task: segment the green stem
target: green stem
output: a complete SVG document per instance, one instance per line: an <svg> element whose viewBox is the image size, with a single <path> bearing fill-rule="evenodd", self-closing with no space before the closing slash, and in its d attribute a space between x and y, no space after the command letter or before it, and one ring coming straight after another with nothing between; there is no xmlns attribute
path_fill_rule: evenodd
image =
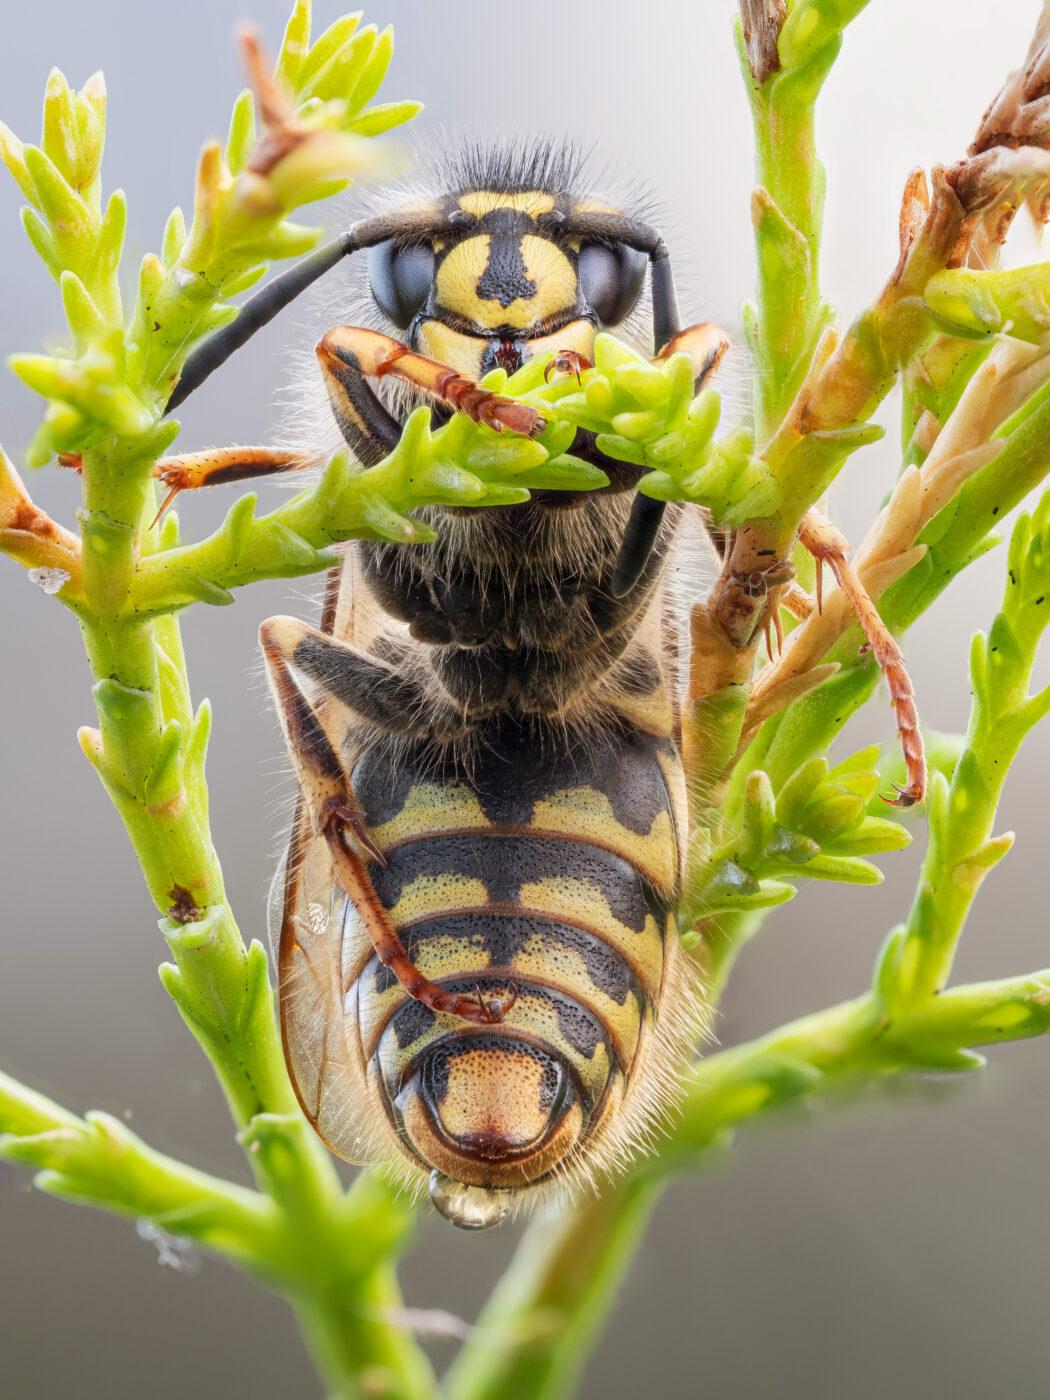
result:
<svg viewBox="0 0 1050 1400"><path fill-rule="evenodd" d="M332 1400L430 1400L438 1393L435 1378L421 1351L409 1341L400 1326L382 1320L399 1312L403 1306L392 1263L382 1263L363 1277L354 1277L352 1289L338 1289L320 1298L293 1302L299 1326L319 1372L330 1388Z"/></svg>
<svg viewBox="0 0 1050 1400"><path fill-rule="evenodd" d="M270 1251L278 1221L277 1209L264 1195L197 1170L152 1149L109 1114L93 1113L83 1119L0 1073L0 1158L36 1169L36 1187L61 1198L102 1208L122 1215L147 1218L177 1234L189 1237L247 1266Z"/></svg>
<svg viewBox="0 0 1050 1400"><path fill-rule="evenodd" d="M449 1400L554 1400L571 1394L659 1196L658 1182L632 1180L603 1188L601 1196L565 1211L556 1220L532 1224L478 1321L475 1337L462 1349L446 1380L445 1393Z"/></svg>
<svg viewBox="0 0 1050 1400"><path fill-rule="evenodd" d="M889 1019L877 992L801 1018L751 1042L706 1057L691 1070L682 1115L673 1132L671 1146L656 1160L641 1163L639 1170L664 1175L695 1164L696 1153L726 1142L725 1133L760 1113L827 1088L834 1082L911 1071L973 1068L980 1062L972 1047L1046 1034L1050 1027L1050 971L953 988Z"/></svg>
<svg viewBox="0 0 1050 1400"><path fill-rule="evenodd" d="M193 715L179 628L171 616L148 622L127 609L136 571L162 555L138 558L152 543L141 527L153 510L150 459L128 453L119 460L85 453L84 551L88 610L83 625L99 717L99 731L85 737L85 746L123 818L157 906L173 916L160 921L175 963L162 969L162 981L217 1072L258 1181L280 1209L276 1232L240 1261L294 1302L306 1336L330 1385L346 1396L384 1395L413 1400L431 1393L422 1354L398 1332L377 1322L369 1309L399 1301L386 1248L368 1248L381 1222L392 1235L403 1228L405 1211L389 1198L374 1199L368 1231L360 1238L361 1215L343 1195L329 1155L301 1118L284 1068L264 950L257 942L246 949L225 896L221 871L210 833L204 763L208 723L207 707Z"/></svg>
<svg viewBox="0 0 1050 1400"><path fill-rule="evenodd" d="M820 301L819 262L825 179L815 146L815 100L841 45L841 35L834 32L823 46L797 66L775 74L760 85L750 73L738 23L737 38L743 73L750 97L756 152L756 187L751 201L756 247L757 309L746 308L746 324L754 355L754 407L757 442L764 443L772 436L801 385L818 336L828 319Z"/></svg>

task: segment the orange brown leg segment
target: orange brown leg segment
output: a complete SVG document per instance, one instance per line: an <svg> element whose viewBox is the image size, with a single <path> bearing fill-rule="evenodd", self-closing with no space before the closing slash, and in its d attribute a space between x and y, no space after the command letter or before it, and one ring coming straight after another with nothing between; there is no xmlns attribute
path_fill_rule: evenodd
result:
<svg viewBox="0 0 1050 1400"><path fill-rule="evenodd" d="M548 383L552 374L573 374L579 384L582 371L593 368L594 363L578 352L570 349L561 351L550 359L544 369L544 381Z"/></svg>
<svg viewBox="0 0 1050 1400"><path fill-rule="evenodd" d="M262 447L236 447L213 449L162 458L155 464L153 475L169 489L153 523L160 519L179 492L246 480L279 473L297 471L314 464L313 458L293 451Z"/></svg>
<svg viewBox="0 0 1050 1400"><path fill-rule="evenodd" d="M682 353L688 354L694 366L695 392L699 393L717 367L730 345L724 330L715 323L705 322L686 328L673 336L661 347L653 362L666 360L675 354Z"/></svg>
<svg viewBox="0 0 1050 1400"><path fill-rule="evenodd" d="M475 421L500 432L508 429L528 438L545 429L546 421L538 411L523 403L484 390L472 379L437 361L414 351L394 338L363 328L341 326L329 331L317 346L317 354L324 372L333 373L342 365L372 378L392 376L415 386Z"/></svg>
<svg viewBox="0 0 1050 1400"><path fill-rule="evenodd" d="M297 643L312 629L292 619L275 618L261 624L260 639L285 738L316 833L326 840L338 881L352 903L371 940L380 962L390 970L407 994L437 1012L445 1012L479 1024L495 1024L502 1020L517 998L512 986L507 1001L485 1000L480 991L473 997L448 992L422 975L414 965L377 894L366 869L366 860L385 860L365 829L363 815L356 807L347 775L314 709L294 676L292 660Z"/></svg>
<svg viewBox="0 0 1050 1400"><path fill-rule="evenodd" d="M799 529L799 540L816 560L818 607L821 599L821 568L826 562L847 600L886 679L898 726L898 733L907 771L907 786L897 789L897 799L886 799L893 805L908 808L924 801L927 784L927 769L914 691L900 648L883 621L874 603L846 559L848 542L817 510L809 510Z"/></svg>

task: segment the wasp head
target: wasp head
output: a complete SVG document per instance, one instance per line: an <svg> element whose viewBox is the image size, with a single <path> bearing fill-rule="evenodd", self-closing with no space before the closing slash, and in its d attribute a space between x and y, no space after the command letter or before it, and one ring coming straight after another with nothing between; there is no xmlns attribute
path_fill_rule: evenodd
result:
<svg viewBox="0 0 1050 1400"><path fill-rule="evenodd" d="M417 350L475 379L498 367L511 373L537 354L549 358L568 350L590 359L597 329L619 326L637 305L644 283L647 253L615 236L618 220L628 235L638 226L601 201L532 189L479 188L449 196L433 205L433 227L427 229L418 209L411 211L408 237L395 236L369 250L369 281L376 304Z"/></svg>

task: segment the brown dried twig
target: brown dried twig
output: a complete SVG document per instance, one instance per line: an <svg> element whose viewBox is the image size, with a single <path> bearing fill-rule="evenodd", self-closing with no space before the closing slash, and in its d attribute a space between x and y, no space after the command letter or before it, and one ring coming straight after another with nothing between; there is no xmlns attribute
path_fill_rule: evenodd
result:
<svg viewBox="0 0 1050 1400"><path fill-rule="evenodd" d="M923 529L958 493L967 480L997 456L1005 444L991 436L1050 374L1050 350L1003 338L993 348L986 361L976 370L953 413L940 431L921 469L912 466L903 473L891 498L854 555L852 571L874 601L921 559L926 547L916 543ZM788 636L781 658L761 672L754 683L745 717L742 746L752 737L761 723L797 696L797 678L816 667L856 619L848 598L839 589L824 598L822 611L813 614Z"/></svg>
<svg viewBox="0 0 1050 1400"><path fill-rule="evenodd" d="M80 540L33 503L13 465L0 448L0 549L28 569L49 571L49 577L40 576L49 588L64 574L67 578L52 591L60 591L63 602L72 603L83 597L83 588Z"/></svg>

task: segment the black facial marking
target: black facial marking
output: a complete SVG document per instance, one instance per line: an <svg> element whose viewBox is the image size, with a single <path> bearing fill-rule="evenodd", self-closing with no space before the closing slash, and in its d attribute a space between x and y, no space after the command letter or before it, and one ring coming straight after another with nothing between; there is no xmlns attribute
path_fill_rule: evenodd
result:
<svg viewBox="0 0 1050 1400"><path fill-rule="evenodd" d="M531 300L537 293L537 284L528 277L522 254L520 237L492 235L490 239L488 260L484 271L478 280L476 289L479 299L498 301L504 309L517 300Z"/></svg>

